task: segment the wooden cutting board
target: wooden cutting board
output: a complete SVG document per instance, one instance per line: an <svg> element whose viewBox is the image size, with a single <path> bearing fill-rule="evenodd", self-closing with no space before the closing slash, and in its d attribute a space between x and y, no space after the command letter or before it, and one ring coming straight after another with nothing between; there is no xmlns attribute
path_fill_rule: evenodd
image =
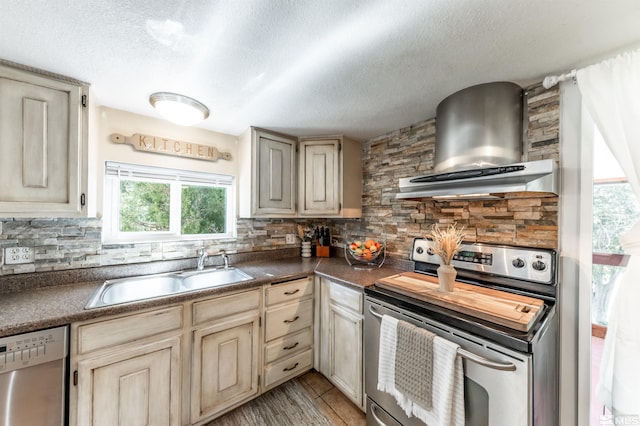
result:
<svg viewBox="0 0 640 426"><path fill-rule="evenodd" d="M495 290L463 283L456 281L453 292L442 292L438 290L439 286L437 277L411 272L405 272L378 280L375 285L458 312L498 324L506 327L525 332L529 330L543 310L544 304L542 300L503 291Z"/></svg>

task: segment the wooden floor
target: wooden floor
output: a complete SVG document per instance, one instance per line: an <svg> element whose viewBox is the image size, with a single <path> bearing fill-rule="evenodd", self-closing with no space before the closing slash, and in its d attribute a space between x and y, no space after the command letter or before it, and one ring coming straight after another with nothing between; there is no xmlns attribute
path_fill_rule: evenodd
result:
<svg viewBox="0 0 640 426"><path fill-rule="evenodd" d="M365 426L365 414L322 375L313 370L303 375L277 387L250 401L209 423L206 426L300 426Z"/></svg>
<svg viewBox="0 0 640 426"><path fill-rule="evenodd" d="M313 370L296 379L302 386L308 394L313 400L315 404L327 417L335 426L364 426L366 422L364 413L343 394L336 388L321 374Z"/></svg>

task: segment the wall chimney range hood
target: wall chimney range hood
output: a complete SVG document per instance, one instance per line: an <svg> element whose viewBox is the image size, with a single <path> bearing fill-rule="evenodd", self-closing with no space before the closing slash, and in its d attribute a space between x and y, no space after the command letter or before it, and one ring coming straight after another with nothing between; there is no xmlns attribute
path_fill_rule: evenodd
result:
<svg viewBox="0 0 640 426"><path fill-rule="evenodd" d="M428 197L437 198L484 199L539 197L555 196L558 191L557 168L554 160L549 159L489 167L455 171L400 179L399 184L400 192L396 194L396 199L416 199Z"/></svg>
<svg viewBox="0 0 640 426"><path fill-rule="evenodd" d="M557 168L554 159L522 162L523 141L523 92L521 86L508 82L495 82L473 86L459 91L444 99L437 107L434 174L400 179L397 199L444 198L487 199L555 196L558 191Z"/></svg>

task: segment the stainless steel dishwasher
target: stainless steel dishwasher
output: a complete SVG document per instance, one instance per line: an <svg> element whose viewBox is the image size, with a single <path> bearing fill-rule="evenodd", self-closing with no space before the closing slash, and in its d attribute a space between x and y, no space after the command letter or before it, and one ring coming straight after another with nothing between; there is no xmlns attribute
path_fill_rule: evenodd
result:
<svg viewBox="0 0 640 426"><path fill-rule="evenodd" d="M39 426L59 426L65 424L66 380L68 344L68 327L55 328L0 338L0 426L16 426L20 425Z"/></svg>

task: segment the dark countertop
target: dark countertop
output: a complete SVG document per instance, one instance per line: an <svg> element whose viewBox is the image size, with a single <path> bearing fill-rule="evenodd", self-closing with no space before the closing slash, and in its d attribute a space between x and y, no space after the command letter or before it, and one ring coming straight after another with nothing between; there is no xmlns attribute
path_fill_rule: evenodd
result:
<svg viewBox="0 0 640 426"><path fill-rule="evenodd" d="M149 308L165 306L207 296L213 296L232 291L246 289L271 283L276 283L304 277L313 274L328 278L335 282L359 289L372 284L380 278L402 272L400 268L385 265L381 268L369 271L355 270L347 264L343 258L312 258L288 257L290 258L244 261L233 265L256 279L245 282L129 303L87 310L83 308L104 280L79 281L73 284L44 285L8 292L0 293L0 337L38 330L109 315L133 312Z"/></svg>
<svg viewBox="0 0 640 426"><path fill-rule="evenodd" d="M388 276L403 272L406 269L400 269L398 265L383 266L379 268L368 270L364 270L356 269L348 265L344 258L325 258L320 260L315 270L315 274L330 279L335 282L349 286L354 288L363 290L364 287L371 285L377 280Z"/></svg>

